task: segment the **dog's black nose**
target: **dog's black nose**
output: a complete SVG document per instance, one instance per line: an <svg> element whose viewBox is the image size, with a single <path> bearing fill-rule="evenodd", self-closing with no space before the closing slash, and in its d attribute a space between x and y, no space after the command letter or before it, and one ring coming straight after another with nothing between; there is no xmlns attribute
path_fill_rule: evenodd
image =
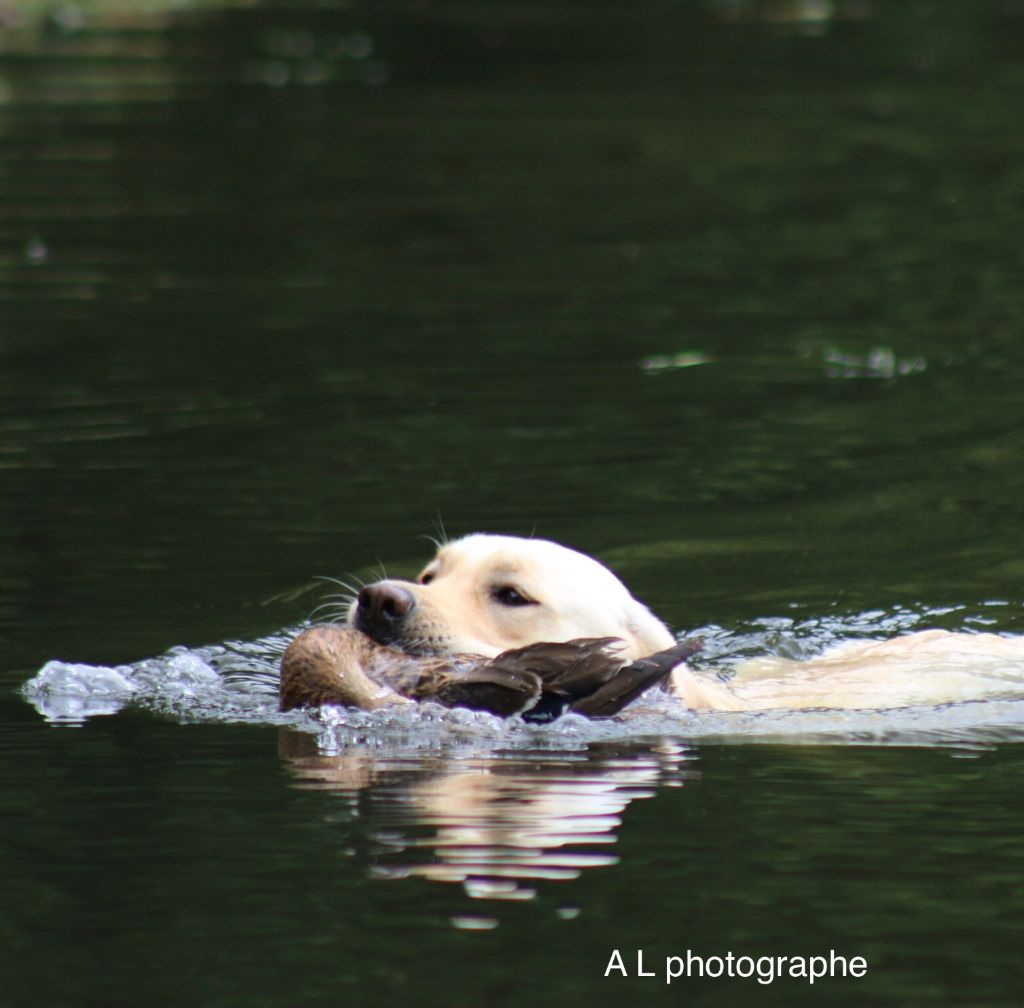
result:
<svg viewBox="0 0 1024 1008"><path fill-rule="evenodd" d="M356 628L382 643L388 643L393 639L399 625L415 606L415 599L410 591L398 584L385 581L366 586L359 592L354 620Z"/></svg>

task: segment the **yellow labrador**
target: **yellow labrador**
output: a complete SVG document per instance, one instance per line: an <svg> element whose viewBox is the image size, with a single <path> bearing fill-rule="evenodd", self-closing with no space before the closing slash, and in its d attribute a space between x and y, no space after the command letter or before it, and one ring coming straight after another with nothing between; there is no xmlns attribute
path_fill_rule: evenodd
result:
<svg viewBox="0 0 1024 1008"><path fill-rule="evenodd" d="M349 611L349 623L379 642L419 655L474 653L489 657L532 643L614 636L625 641L624 657L634 660L672 646L675 640L668 628L631 594L613 573L590 557L549 541L476 533L443 545L415 582L387 579L363 588ZM836 646L806 663L771 656L742 663L728 682L682 665L672 672L671 688L689 707L728 710L795 708L886 708L998 696L1017 696L1024 692L1024 639L929 630L880 642L851 642Z"/></svg>

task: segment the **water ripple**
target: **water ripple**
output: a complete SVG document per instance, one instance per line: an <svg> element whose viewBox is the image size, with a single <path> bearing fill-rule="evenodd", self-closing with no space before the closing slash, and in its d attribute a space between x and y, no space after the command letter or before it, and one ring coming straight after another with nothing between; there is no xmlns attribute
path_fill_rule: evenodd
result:
<svg viewBox="0 0 1024 1008"><path fill-rule="evenodd" d="M370 712L336 708L282 713L277 710L277 668L282 652L301 625L252 641L232 641L200 648L174 647L163 655L125 666L109 667L50 660L22 689L23 697L53 724L80 724L90 717L114 714L126 707L142 708L183 723L207 722L287 725L316 738L317 752L329 756L345 752L351 745L371 745L383 750L422 753L460 747L466 753L488 753L496 747L529 748L542 738L546 745L569 750L593 743L669 736L684 740L828 742L854 744L942 744L1024 738L1024 678L1017 698L1013 691L1016 672L1003 670L1006 687L997 698L965 697L955 702L880 710L773 710L742 712L692 711L667 693L649 694L618 718L598 722L571 715L543 728L464 709L448 710L432 704L402 706ZM807 618L767 617L730 628L712 624L689 631L705 637L705 648L694 665L703 674L727 678L730 666L743 659L767 654L803 660L840 640L884 638L944 622L970 629L989 626L994 618L981 607L970 611L963 607L907 607ZM1007 603L991 602L994 613Z"/></svg>

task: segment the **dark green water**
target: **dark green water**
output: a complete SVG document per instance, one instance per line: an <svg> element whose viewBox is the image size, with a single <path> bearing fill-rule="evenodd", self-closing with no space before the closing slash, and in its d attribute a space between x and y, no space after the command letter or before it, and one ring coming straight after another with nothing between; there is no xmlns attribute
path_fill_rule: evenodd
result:
<svg viewBox="0 0 1024 1008"><path fill-rule="evenodd" d="M829 638L897 623L1023 631L1024 416L1024 10L1011 3L501 3L203 4L108 17L99 2L47 20L29 3L0 34L0 850L0 1002L13 1005L690 1004L1017 1006L1023 984L1022 749L1011 743L905 747L713 744L685 739L431 738L406 745L255 724L200 723L135 707L70 728L48 725L16 690L50 658L107 667L222 640L257 641L308 616L326 590L313 576L411 571L431 550L422 534L484 530L548 536L600 556L677 629L716 623L726 637L787 619ZM602 977L613 948L649 954L864 955L867 977L804 983Z"/></svg>

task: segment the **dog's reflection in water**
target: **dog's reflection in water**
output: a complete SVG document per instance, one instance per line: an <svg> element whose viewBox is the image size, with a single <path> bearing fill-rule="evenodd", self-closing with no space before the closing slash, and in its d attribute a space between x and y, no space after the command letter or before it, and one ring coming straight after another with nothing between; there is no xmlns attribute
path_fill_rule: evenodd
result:
<svg viewBox="0 0 1024 1008"><path fill-rule="evenodd" d="M584 869L616 864L613 848L623 812L633 800L651 797L658 787L678 786L695 773L686 748L670 740L643 745L595 744L577 751L509 751L469 757L396 751L387 754L354 744L333 755L320 754L315 736L282 728L279 751L300 787L335 791L351 800L355 856L364 850L372 861L370 873L380 878L424 877L438 881L461 883L471 896L498 899L531 899L533 881L576 879Z"/></svg>

